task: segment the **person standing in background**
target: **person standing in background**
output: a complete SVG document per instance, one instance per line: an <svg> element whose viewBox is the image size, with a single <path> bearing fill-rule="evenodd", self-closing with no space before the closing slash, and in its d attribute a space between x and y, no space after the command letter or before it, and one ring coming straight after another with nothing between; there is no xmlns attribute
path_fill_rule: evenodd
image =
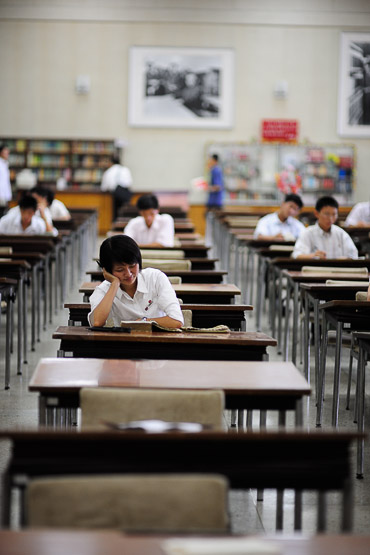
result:
<svg viewBox="0 0 370 555"><path fill-rule="evenodd" d="M130 170L126 167L120 164L120 160L118 155L113 155L111 159L112 165L103 173L101 187L101 191L110 191L113 195L113 200L114 204L113 209L113 217L115 220L121 207L129 202L131 197L131 193L130 188L132 184L132 178Z"/></svg>
<svg viewBox="0 0 370 555"><path fill-rule="evenodd" d="M214 154L209 158L208 165L210 172L210 177L208 189L209 195L207 203L207 209L217 208L221 208L223 204L224 198L224 186L223 173L221 168L219 164L219 158L217 154Z"/></svg>
<svg viewBox="0 0 370 555"><path fill-rule="evenodd" d="M4 215L8 208L8 204L12 197L12 191L10 181L10 176L8 163L9 153L9 149L6 144L2 143L0 146L0 217Z"/></svg>

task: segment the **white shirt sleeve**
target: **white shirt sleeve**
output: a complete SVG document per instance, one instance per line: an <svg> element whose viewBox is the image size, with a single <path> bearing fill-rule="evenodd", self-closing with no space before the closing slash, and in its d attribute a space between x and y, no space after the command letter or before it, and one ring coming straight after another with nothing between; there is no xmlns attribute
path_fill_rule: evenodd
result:
<svg viewBox="0 0 370 555"><path fill-rule="evenodd" d="M163 272L159 271L158 276L156 282L156 286L158 298L158 304L160 309L168 316L172 318L181 322L184 324L184 321L179 302L175 292L167 276Z"/></svg>
<svg viewBox="0 0 370 555"><path fill-rule="evenodd" d="M265 220L267 218L263 217L261 218L260 218L255 229L253 236L256 240L259 236L266 236L270 235L268 227L268 220L270 219Z"/></svg>
<svg viewBox="0 0 370 555"><path fill-rule="evenodd" d="M126 225L123 231L124 235L126 235L132 238L132 239L138 243L140 242L139 238L140 239L138 231L138 217L136 218L132 218Z"/></svg>
<svg viewBox="0 0 370 555"><path fill-rule="evenodd" d="M167 214L161 214L161 227L157 236L154 242L157 242L166 247L170 247L174 246L174 220L171 215Z"/></svg>
<svg viewBox="0 0 370 555"><path fill-rule="evenodd" d="M293 252L291 256L294 258L296 258L301 255L307 255L314 251L312 250L313 244L312 246L311 233L310 228L305 228L302 232L296 242L294 248Z"/></svg>
<svg viewBox="0 0 370 555"><path fill-rule="evenodd" d="M341 229L343 236L343 252L344 250L343 256L347 257L348 258L357 259L358 257L358 251L352 239L349 234L345 231Z"/></svg>

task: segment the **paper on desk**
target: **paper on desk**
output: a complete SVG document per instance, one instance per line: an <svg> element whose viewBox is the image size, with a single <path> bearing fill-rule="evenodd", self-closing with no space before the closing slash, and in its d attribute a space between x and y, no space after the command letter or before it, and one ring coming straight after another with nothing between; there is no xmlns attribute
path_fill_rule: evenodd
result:
<svg viewBox="0 0 370 555"><path fill-rule="evenodd" d="M225 538L209 539L205 538L187 539L174 539L164 540L161 546L164 551L167 555L281 555L282 551L277 545L266 541L262 539L244 538Z"/></svg>
<svg viewBox="0 0 370 555"><path fill-rule="evenodd" d="M171 431L194 432L198 432L203 430L207 427L199 423L193 422L170 422L159 420L151 419L149 420L141 420L122 423L118 423L104 422L107 426L117 430L139 430L151 433L159 433Z"/></svg>

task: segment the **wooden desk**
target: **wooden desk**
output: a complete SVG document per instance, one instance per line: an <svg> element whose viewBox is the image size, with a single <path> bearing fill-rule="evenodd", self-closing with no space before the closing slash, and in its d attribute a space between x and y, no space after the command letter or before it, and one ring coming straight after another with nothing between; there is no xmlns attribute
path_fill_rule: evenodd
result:
<svg viewBox="0 0 370 555"><path fill-rule="evenodd" d="M6 302L7 307L6 310L6 330L5 353L5 389L9 389L10 385L10 351L11 337L12 331L11 327L13 311L13 303L15 299L15 292L17 288L17 280L4 277L0 277L0 300Z"/></svg>
<svg viewBox="0 0 370 555"><path fill-rule="evenodd" d="M319 381L317 411L317 425L321 425L326 361L328 324L332 324L336 331L336 344L334 370L333 393L332 416L332 426L337 428L338 424L339 396L339 388L341 368L341 358L342 334L344 327L348 331L370 331L370 302L363 302L347 300L333 300L320 305L319 309L322 313L322 341L320 363Z"/></svg>
<svg viewBox="0 0 370 555"><path fill-rule="evenodd" d="M60 326L54 333L52 337L60 341L59 356L69 356L70 352L74 358L123 358L142 359L143 355L151 359L163 359L164 353L167 359L198 360L265 360L267 355L267 346L276 346L276 340L262 333L254 332L232 332L224 334L208 333L173 333L158 332L146 333L138 332L126 333L91 331L84 327Z"/></svg>
<svg viewBox="0 0 370 555"><path fill-rule="evenodd" d="M30 264L24 260L12 260L8 261L0 259L0 276L15 279L17 283L17 367L17 374L22 374L22 362L27 362L27 322L26 281L28 274L31 270Z"/></svg>
<svg viewBox="0 0 370 555"><path fill-rule="evenodd" d="M352 527L352 489L350 461L350 445L359 435L351 433L303 431L287 432L257 432L231 433L207 431L196 433L165 433L161 434L129 431L37 431L0 430L0 438L11 440L11 457L3 477L3 526L9 526L12 487L17 486L17 477L22 477L21 484L31 477L88 474L152 473L219 473L227 477L231 488L239 489L254 488L293 489L299 492L310 489L319 490L321 501L326 490L339 490L342 494L342 531L350 531ZM325 529L325 503L319 503L319 529ZM301 529L301 506L296 506L295 517L295 529ZM283 495L279 499L277 524L282 525ZM195 454L189 465L189 453Z"/></svg>
<svg viewBox="0 0 370 555"><path fill-rule="evenodd" d="M55 420L55 409L79 408L79 392L82 387L102 387L168 389L221 389L225 391L226 409L273 410L283 411L292 410L296 411L296 425L302 427L302 397L311 393L309 385L292 363L274 362L245 362L231 361L226 365L221 361L141 360L66 359L44 358L39 361L29 385L29 391L39 392L39 425L51 425Z"/></svg>
<svg viewBox="0 0 370 555"><path fill-rule="evenodd" d="M196 270L193 269L189 270L161 270L168 276L177 276L181 277L183 283L222 283L223 279L227 274L227 271L207 270ZM94 270L89 270L85 272L90 277L91 281L97 281L101 282L104 278L103 277L103 273L101 269L96 269ZM156 269L156 264L154 263L150 266Z"/></svg>
<svg viewBox="0 0 370 555"><path fill-rule="evenodd" d="M249 305L225 304L226 305L214 304L184 304L180 306L184 310L192 310L192 321L194 326L202 328L213 327L217 325L223 324L236 331L245 331L245 311L249 311L253 310L253 306ZM63 306L69 310L68 325L76 325L89 326L87 316L91 309L90 303L70 303Z"/></svg>
<svg viewBox="0 0 370 555"><path fill-rule="evenodd" d="M321 301L340 300L355 300L357 291L367 291L368 285L365 280L362 285L334 285L323 283L300 283L301 296L303 297L304 315L303 353L304 374L309 383L310 381L310 334L309 330L310 318L310 307L313 306L314 335L315 357L315 377L316 391L317 393L318 374L320 363L320 342L321 340L319 331L320 329L319 306Z"/></svg>
<svg viewBox="0 0 370 555"><path fill-rule="evenodd" d="M289 321L290 305L289 301L293 292L293 309L292 354L292 362L296 362L298 337L299 297L299 283L310 283L324 282L328 279L333 279L347 281L363 281L368 283L369 279L368 274L344 273L336 273L334 276L333 272L329 273L319 272L307 272L282 270L282 277L287 279L287 298L285 318L284 351L284 360L288 360L289 336Z"/></svg>
<svg viewBox="0 0 370 555"><path fill-rule="evenodd" d="M241 292L239 288L232 284L223 284L183 283L181 284L173 284L172 286L176 293L177 297L182 299L184 303L191 304L200 304L206 301L213 301L213 300L219 304L229 304L235 302L235 296L240 295ZM88 302L88 299L100 282L84 282L79 289L79 292L84 294L84 302Z"/></svg>
<svg viewBox="0 0 370 555"><path fill-rule="evenodd" d="M102 554L107 555L164 555L162 544L165 539L180 538L176 536L158 536L142 535L128 536L115 531L88 531L24 530L18 531L0 530L0 543L4 550L4 554L13 555L59 555L68 553L82 555ZM274 536L242 536L234 537L235 542L241 542L256 539L278 547L282 555L323 555L327 554L344 555L368 555L368 548L370 541L370 536L348 535L319 535L311 537L299 536L292 537ZM220 535L213 537L220 541ZM187 536L179 539L192 539ZM212 540L212 535L206 537Z"/></svg>

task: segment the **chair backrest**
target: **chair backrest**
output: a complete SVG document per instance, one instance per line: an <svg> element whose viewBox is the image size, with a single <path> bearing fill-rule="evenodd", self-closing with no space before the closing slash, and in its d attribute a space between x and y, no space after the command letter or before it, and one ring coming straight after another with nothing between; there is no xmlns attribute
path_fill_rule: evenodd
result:
<svg viewBox="0 0 370 555"><path fill-rule="evenodd" d="M191 390L139 389L129 388L125 389L113 388L82 388L80 392L80 402L82 417L82 428L105 428L104 421L119 423L127 423L131 421L150 419L158 419L170 422L196 422L222 430L223 424L224 394L222 390L197 391Z"/></svg>
<svg viewBox="0 0 370 555"><path fill-rule="evenodd" d="M181 284L182 282L182 278L179 276L168 276L168 278L171 284Z"/></svg>
<svg viewBox="0 0 370 555"><path fill-rule="evenodd" d="M303 266L301 269L302 272L307 272L307 273L311 272L316 273L345 273L368 274L368 270L367 267L340 267L318 266Z"/></svg>
<svg viewBox="0 0 370 555"><path fill-rule="evenodd" d="M294 246L292 245L271 245L268 247L270 251L278 251L293 252L294 248Z"/></svg>
<svg viewBox="0 0 370 555"><path fill-rule="evenodd" d="M173 475L148 475L94 476L43 478L32 480L28 486L26 502L28 527L36 527L106 529L118 529L137 532L142 531L204 532L227 531L228 526L227 505L228 483L224 477L217 475Z"/></svg>
<svg viewBox="0 0 370 555"><path fill-rule="evenodd" d="M185 258L185 252L182 250L168 250L162 249L164 250L156 249L142 249L142 258L145 259L167 259L165 260L181 259Z"/></svg>
<svg viewBox="0 0 370 555"><path fill-rule="evenodd" d="M343 285L359 286L366 285L366 282L364 281L348 281L342 280L344 281L328 279L325 283L327 285L332 285L345 286Z"/></svg>
<svg viewBox="0 0 370 555"><path fill-rule="evenodd" d="M13 248L10 246L0 246L0 255L12 254L13 252Z"/></svg>
<svg viewBox="0 0 370 555"><path fill-rule="evenodd" d="M158 269L163 271L170 270L178 271L183 270L191 270L192 265L190 260L176 260L154 259L146 259L146 258L142 260L142 265L144 269L149 267Z"/></svg>
<svg viewBox="0 0 370 555"><path fill-rule="evenodd" d="M182 309L182 313L184 318L184 327L192 327L192 310L184 309Z"/></svg>
<svg viewBox="0 0 370 555"><path fill-rule="evenodd" d="M355 296L356 301L360 301L363 302L368 300L367 297L367 291L358 291L360 292L356 292L356 298Z"/></svg>

